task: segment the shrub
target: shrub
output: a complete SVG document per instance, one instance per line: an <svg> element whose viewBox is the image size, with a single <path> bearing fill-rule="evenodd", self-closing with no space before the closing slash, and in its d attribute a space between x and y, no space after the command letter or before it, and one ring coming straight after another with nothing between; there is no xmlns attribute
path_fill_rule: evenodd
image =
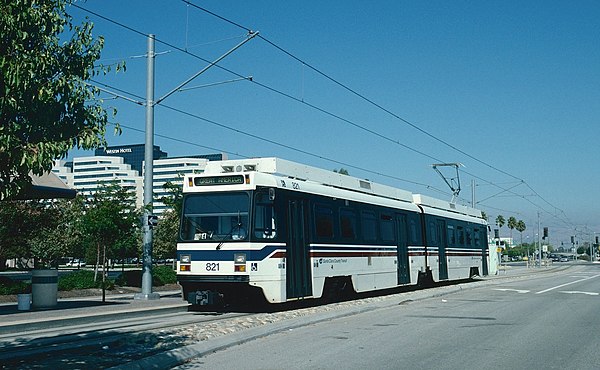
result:
<svg viewBox="0 0 600 370"><path fill-rule="evenodd" d="M31 293L31 283L24 281L13 281L12 279L5 277L0 277L0 295L6 295L26 293Z"/></svg>
<svg viewBox="0 0 600 370"><path fill-rule="evenodd" d="M171 266L158 266L153 268L153 280L159 280L161 284L159 285L174 284L178 281L177 280L176 273Z"/></svg>
<svg viewBox="0 0 600 370"><path fill-rule="evenodd" d="M58 282L58 290L67 291L75 289L102 288L102 281L100 276L98 281L94 282L94 272L89 270L79 270L64 276L60 276ZM107 279L106 282L106 289L114 289L114 281Z"/></svg>
<svg viewBox="0 0 600 370"><path fill-rule="evenodd" d="M162 286L166 284L172 284L176 283L176 272L169 266L154 266L152 270L153 286ZM142 270L130 270L123 273L116 279L115 283L120 286L141 287L142 275Z"/></svg>

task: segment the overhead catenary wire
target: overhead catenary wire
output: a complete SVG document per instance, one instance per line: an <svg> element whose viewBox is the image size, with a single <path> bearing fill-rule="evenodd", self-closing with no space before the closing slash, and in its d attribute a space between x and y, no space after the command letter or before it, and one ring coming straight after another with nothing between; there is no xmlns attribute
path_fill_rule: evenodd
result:
<svg viewBox="0 0 600 370"><path fill-rule="evenodd" d="M415 124L395 113L336 79L325 73L311 64L266 38L264 35L258 35L258 38L300 63L303 67L307 67L328 80L372 105L401 121L425 135L437 141L487 167L505 175L520 181L524 184L532 191L545 203L553 208L558 209L543 197L524 180L521 178L488 163L466 152L452 144L423 129ZM189 6L193 7L232 25L250 32L251 29L220 15L215 13L188 0L180 0ZM483 180L464 170L463 172L481 180ZM543 207L537 206L541 209L548 213Z"/></svg>
<svg viewBox="0 0 600 370"><path fill-rule="evenodd" d="M413 124L409 121L399 116L337 80L329 76L312 65L306 62L262 36L258 37L282 52L306 66L320 75L368 102L378 108L436 140L446 145L464 155L486 166L506 175L521 181L542 200L548 205L556 210L560 210L542 197L525 181L509 173L495 167L467 153L447 142ZM261 83L253 79L251 83L306 105L311 108L345 122L365 131L431 159L438 161L440 160L428 154L410 147L375 131L362 126L333 113L309 103L301 99L296 98L291 95ZM146 38L147 34L124 24L82 7L76 4L71 4L75 7L128 30ZM251 29L229 20L215 13L211 12L188 1L182 0L185 3L208 13L220 19L247 31L251 31ZM210 64L210 61L170 43L157 39L156 41ZM479 180L507 191L499 185L463 170L463 172ZM524 199L536 207L549 214L553 214L541 206L527 199L516 193L512 194ZM245 78L241 74L219 65L215 66L241 78ZM381 176L394 178L394 176L379 174ZM559 211L566 217L564 211ZM407 181L404 178L400 181ZM347 164L348 167L354 167Z"/></svg>
<svg viewBox="0 0 600 370"><path fill-rule="evenodd" d="M371 170L345 162L331 158L323 156L298 148L269 139L262 136L256 135L210 119L170 106L163 104L158 105L158 106L187 116L219 127L261 141L293 151L343 166L379 176L420 186L444 194L448 193L430 185ZM120 94L111 93L109 89L113 88L109 85L96 81L92 81L95 83L105 87L102 91L113 95L119 98L124 97ZM127 92L121 89L114 88L122 93L127 94L142 99L142 97L133 93ZM160 136L181 142L185 141L163 135ZM132 99L126 99L126 100L138 104ZM216 150L230 153L225 150L221 149ZM242 157L249 157L249 155L238 155ZM119 126L128 127L123 125Z"/></svg>

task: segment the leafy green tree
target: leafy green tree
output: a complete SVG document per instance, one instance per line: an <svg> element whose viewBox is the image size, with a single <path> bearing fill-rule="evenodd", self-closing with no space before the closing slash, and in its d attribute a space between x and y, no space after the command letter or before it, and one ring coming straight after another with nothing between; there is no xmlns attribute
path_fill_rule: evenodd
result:
<svg viewBox="0 0 600 370"><path fill-rule="evenodd" d="M46 218L47 214L43 212L44 204L38 200L32 200L28 201L0 201L0 268L4 268L7 259L17 258L20 263L22 259L31 259L32 255L30 250L28 241L33 238L37 231L48 223Z"/></svg>
<svg viewBox="0 0 600 370"><path fill-rule="evenodd" d="M180 218L183 205L183 192L182 185L168 182L163 185L164 189L168 191L167 196L160 199L162 203L171 208L162 214L158 223L154 230L153 251L156 258L174 258L176 251L176 246L178 237Z"/></svg>
<svg viewBox="0 0 600 370"><path fill-rule="evenodd" d="M349 175L349 174L348 170L344 168L340 168L339 170L335 169L333 171L337 173L345 175Z"/></svg>
<svg viewBox="0 0 600 370"><path fill-rule="evenodd" d="M122 249L136 248L140 243L140 222L141 212L135 206L135 195L127 189L115 183L101 185L88 201L85 213L82 218L82 231L88 246L87 258L92 256L95 261L95 275L97 279L98 268L101 263L106 272L108 259L117 257ZM106 275L103 274L103 281Z"/></svg>
<svg viewBox="0 0 600 370"><path fill-rule="evenodd" d="M88 21L76 26L66 9L72 0L21 0L17 1L4 1L0 11L0 199L7 199L31 182L30 173L40 175L51 170L53 160L65 157L72 147L90 149L105 145L105 133L108 115L99 98L99 90L85 82L95 75L108 72L108 68L94 65L100 56L104 41L102 37L95 39L92 35L93 24Z"/></svg>
<svg viewBox="0 0 600 370"><path fill-rule="evenodd" d="M75 198L77 199L69 200L47 201L43 202L44 206L42 210L46 222L39 225L28 240L31 255L35 258L35 263L36 267L45 267L58 266L58 259L65 256L76 255L83 241L81 231L79 227L81 218L83 214L82 201L80 197Z"/></svg>

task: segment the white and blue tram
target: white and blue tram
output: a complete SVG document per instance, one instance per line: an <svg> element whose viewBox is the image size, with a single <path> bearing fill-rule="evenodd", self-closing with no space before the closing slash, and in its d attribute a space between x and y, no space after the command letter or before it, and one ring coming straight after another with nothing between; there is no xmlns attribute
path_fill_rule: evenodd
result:
<svg viewBox="0 0 600 370"><path fill-rule="evenodd" d="M224 303L261 297L272 304L307 298L317 298L342 291L364 292L426 282L462 279L488 274L487 224L478 210L345 175L276 158L259 158L208 162L204 173L186 175L183 188L184 199L177 255L177 276L185 297L190 303L201 305Z"/></svg>

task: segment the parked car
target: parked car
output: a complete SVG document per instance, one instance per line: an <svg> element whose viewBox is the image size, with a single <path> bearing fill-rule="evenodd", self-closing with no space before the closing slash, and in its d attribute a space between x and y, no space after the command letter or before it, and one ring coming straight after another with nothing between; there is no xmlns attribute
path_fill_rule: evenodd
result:
<svg viewBox="0 0 600 370"><path fill-rule="evenodd" d="M562 262L568 262L568 260L569 260L567 256L560 256L560 257L559 261Z"/></svg>
<svg viewBox="0 0 600 370"><path fill-rule="evenodd" d="M74 259L66 263L66 266L69 267L85 267L86 265L85 261L77 259Z"/></svg>

